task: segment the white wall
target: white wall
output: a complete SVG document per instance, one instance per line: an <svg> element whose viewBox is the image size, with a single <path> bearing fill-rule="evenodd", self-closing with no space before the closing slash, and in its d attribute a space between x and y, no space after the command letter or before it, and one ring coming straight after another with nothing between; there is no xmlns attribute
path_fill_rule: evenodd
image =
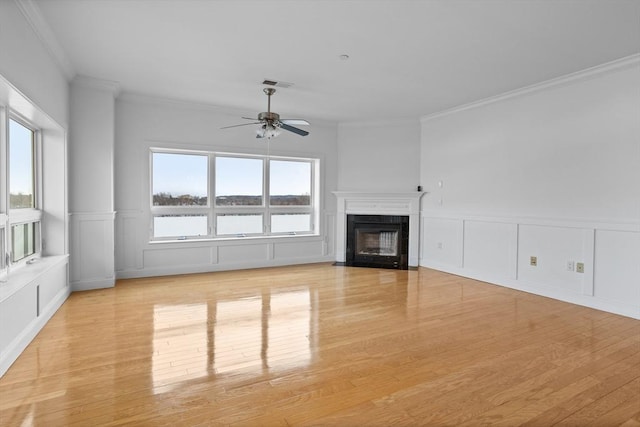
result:
<svg viewBox="0 0 640 427"><path fill-rule="evenodd" d="M116 269L118 277L135 277L291 264L333 260L336 200L331 192L337 189L337 132L335 124L313 122L308 137L285 133L269 142L257 139L250 126L221 130L220 127L243 122L241 116L254 116L252 112L240 111L236 112L216 107L157 99L125 93L117 98L116 105L115 180L116 236ZM321 159L322 178L320 204L321 235L252 239L245 238L205 241L150 243L149 147L164 147L245 153L317 157Z"/></svg>
<svg viewBox="0 0 640 427"><path fill-rule="evenodd" d="M399 120L363 123L343 123L338 126L338 188L343 191L414 192L419 184L420 176L420 122L416 120Z"/></svg>
<svg viewBox="0 0 640 427"><path fill-rule="evenodd" d="M43 257L32 264L11 269L7 280L0 284L0 374L1 377L71 293L68 284L68 262L67 175L67 133L69 93L66 77L44 46L15 2L11 1L0 1L0 111L0 117L4 118L7 110L21 115L41 131L42 141L42 179L43 183L42 206L43 212L41 224L43 243L42 253ZM7 170L2 164L2 174Z"/></svg>
<svg viewBox="0 0 640 427"><path fill-rule="evenodd" d="M640 318L640 61L636 56L481 103L423 119L421 141L421 182L429 193L423 199L423 235L421 265ZM569 262L584 263L585 273L571 272ZM530 266L530 256L538 256L538 266Z"/></svg>
<svg viewBox="0 0 640 427"><path fill-rule="evenodd" d="M115 286L114 225L115 224L113 162L115 124L115 97L118 87L111 82L85 77L77 77L72 81L70 102L71 120L69 148L70 177L70 251L71 255L70 272L71 284L74 290L85 290Z"/></svg>
<svg viewBox="0 0 640 427"><path fill-rule="evenodd" d="M23 94L61 126L66 129L69 119L69 86L64 74L32 28L14 1L2 0L0 4L0 74L5 78Z"/></svg>

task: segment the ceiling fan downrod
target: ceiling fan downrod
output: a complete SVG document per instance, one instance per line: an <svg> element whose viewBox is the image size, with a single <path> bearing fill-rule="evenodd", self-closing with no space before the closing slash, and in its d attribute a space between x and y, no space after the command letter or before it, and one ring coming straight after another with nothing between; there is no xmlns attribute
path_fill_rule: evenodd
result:
<svg viewBox="0 0 640 427"><path fill-rule="evenodd" d="M275 93L277 91L273 88L265 88L263 89L264 93L268 96L268 105L267 112L270 113L270 101L271 95Z"/></svg>
<svg viewBox="0 0 640 427"><path fill-rule="evenodd" d="M271 113L270 108L270 103L271 95L275 93L276 90L273 88L264 88L263 91L268 97L268 105L267 112L263 112L258 115L258 120L265 120L271 123L279 121L280 116L276 113Z"/></svg>

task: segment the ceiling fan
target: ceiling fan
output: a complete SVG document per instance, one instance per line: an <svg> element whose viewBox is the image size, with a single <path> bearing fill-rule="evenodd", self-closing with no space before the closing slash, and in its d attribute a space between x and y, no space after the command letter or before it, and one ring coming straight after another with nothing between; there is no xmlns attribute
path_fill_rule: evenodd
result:
<svg viewBox="0 0 640 427"><path fill-rule="evenodd" d="M258 114L257 122L254 118L242 117L244 119L254 121L251 123L247 123L223 127L220 129L224 129L257 124L260 125L257 131L256 138L265 138L270 139L279 135L280 133L280 128L297 134L304 137L310 133L291 125L309 125L308 121L301 119L281 119L278 113L271 112L270 107L270 98L277 91L273 88L264 88L263 90L268 98L268 105L267 112L262 112Z"/></svg>

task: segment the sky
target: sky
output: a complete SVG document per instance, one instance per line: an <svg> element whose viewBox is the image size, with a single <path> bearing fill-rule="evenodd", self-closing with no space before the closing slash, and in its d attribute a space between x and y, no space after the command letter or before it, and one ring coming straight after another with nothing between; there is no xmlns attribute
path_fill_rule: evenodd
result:
<svg viewBox="0 0 640 427"><path fill-rule="evenodd" d="M10 120L9 131L10 150L9 167L10 194L33 194L32 157L32 140L33 132L14 120Z"/></svg>
<svg viewBox="0 0 640 427"><path fill-rule="evenodd" d="M153 193L157 194L161 192L168 193L174 196L189 194L202 197L207 195L207 169L208 159L207 155L163 153L153 153ZM262 193L262 159L229 157L217 156L215 165L216 195L258 195ZM308 194L310 187L311 167L309 162L299 162L275 160L271 160L271 195L300 194Z"/></svg>

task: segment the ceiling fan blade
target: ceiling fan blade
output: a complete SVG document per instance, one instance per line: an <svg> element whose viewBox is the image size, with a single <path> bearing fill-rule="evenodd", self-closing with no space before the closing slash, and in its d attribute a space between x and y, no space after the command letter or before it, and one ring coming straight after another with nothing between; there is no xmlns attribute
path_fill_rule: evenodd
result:
<svg viewBox="0 0 640 427"><path fill-rule="evenodd" d="M284 129L302 136L306 136L310 133L306 131L289 125L281 122L280 124L280 128Z"/></svg>
<svg viewBox="0 0 640 427"><path fill-rule="evenodd" d="M290 125L310 125L310 124L307 120L301 119L280 119L280 122L283 123Z"/></svg>
<svg viewBox="0 0 640 427"><path fill-rule="evenodd" d="M253 122L255 123L250 123L234 125L223 127L219 128L221 129L225 129L237 127L251 125L259 124L262 122ZM254 120L256 119L251 119Z"/></svg>

